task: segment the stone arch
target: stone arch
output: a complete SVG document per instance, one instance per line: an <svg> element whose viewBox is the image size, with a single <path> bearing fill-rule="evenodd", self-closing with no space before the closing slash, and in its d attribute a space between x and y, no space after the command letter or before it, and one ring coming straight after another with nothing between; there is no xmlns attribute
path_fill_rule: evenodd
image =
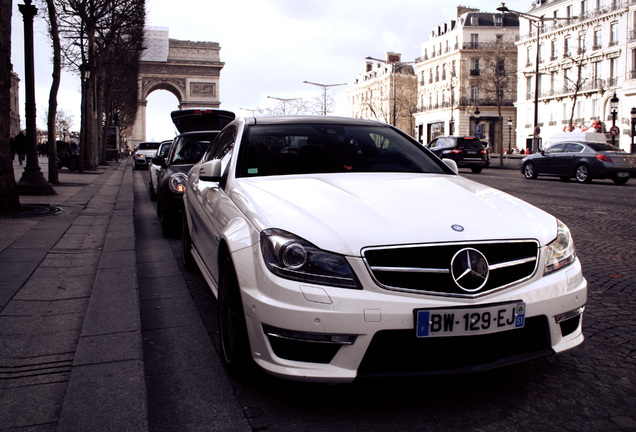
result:
<svg viewBox="0 0 636 432"><path fill-rule="evenodd" d="M210 42L183 41L168 38L168 28L147 28L145 34L146 48L140 62L138 81L138 102L137 117L129 138L129 145L132 149L140 142L146 140L146 109L148 96L153 92L159 90L165 90L171 93L178 99L179 109L198 107L220 108L219 92L220 72L224 65L220 60L220 47L218 43Z"/></svg>

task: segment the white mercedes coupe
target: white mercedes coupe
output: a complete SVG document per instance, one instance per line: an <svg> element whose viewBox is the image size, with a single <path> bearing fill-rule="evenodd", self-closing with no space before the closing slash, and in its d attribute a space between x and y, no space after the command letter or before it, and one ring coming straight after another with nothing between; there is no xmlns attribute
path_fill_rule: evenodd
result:
<svg viewBox="0 0 636 432"><path fill-rule="evenodd" d="M184 200L183 258L187 269L199 268L218 300L221 356L228 371L236 373L255 363L271 374L288 379L337 383L365 377L451 373L485 370L567 350L583 343L582 316L587 297L587 287L568 227L554 217L514 197L459 176L453 161L442 161L402 131L380 122L325 116L239 118L226 126L199 162L189 171Z"/></svg>

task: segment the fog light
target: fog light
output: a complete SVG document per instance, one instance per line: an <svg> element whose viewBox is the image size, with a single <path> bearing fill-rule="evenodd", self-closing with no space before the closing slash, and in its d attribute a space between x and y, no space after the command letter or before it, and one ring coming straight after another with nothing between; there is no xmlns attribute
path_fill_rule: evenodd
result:
<svg viewBox="0 0 636 432"><path fill-rule="evenodd" d="M581 320L582 314L585 308L581 307L574 310L555 316L555 320L559 325L561 330L562 336L566 336L576 331L579 327Z"/></svg>

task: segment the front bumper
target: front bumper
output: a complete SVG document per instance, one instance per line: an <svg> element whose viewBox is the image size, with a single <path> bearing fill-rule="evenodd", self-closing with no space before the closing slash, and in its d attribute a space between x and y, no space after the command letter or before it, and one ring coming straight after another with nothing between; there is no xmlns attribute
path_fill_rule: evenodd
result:
<svg viewBox="0 0 636 432"><path fill-rule="evenodd" d="M361 259L349 258L350 263L364 288L360 290L345 289L299 283L276 277L265 268L258 247L237 250L233 256L241 288L252 354L256 363L270 373L284 378L309 381L348 382L363 376L410 375L484 370L570 349L582 343L581 316L587 297L587 286L578 260L567 267L545 277L539 274L522 283L504 290L475 299L457 298L397 292L379 288L373 281ZM441 338L416 338L414 310L420 309L482 305L520 300L526 303L526 326L522 329L484 335ZM573 315L563 322L564 313Z"/></svg>

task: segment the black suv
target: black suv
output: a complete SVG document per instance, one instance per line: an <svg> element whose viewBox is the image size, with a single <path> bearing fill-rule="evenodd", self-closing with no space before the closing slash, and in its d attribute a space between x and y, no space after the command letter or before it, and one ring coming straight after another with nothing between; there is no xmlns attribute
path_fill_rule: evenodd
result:
<svg viewBox="0 0 636 432"><path fill-rule="evenodd" d="M475 137L464 137L448 136L446 137L437 137L427 144L427 148L440 158L447 158L452 159L457 163L458 167L466 167L471 168L472 172L477 173L481 172L483 168L489 166L489 156L487 150L481 141Z"/></svg>
<svg viewBox="0 0 636 432"><path fill-rule="evenodd" d="M228 111L211 108L199 108L178 110L171 113L172 121L180 134L175 138L167 156L157 156L152 159L152 163L160 167L157 176L157 212L160 219L163 234L168 237L181 232L181 227L183 207L183 194L187 180L187 174L191 167L199 160L222 129L235 118L235 113Z"/></svg>

